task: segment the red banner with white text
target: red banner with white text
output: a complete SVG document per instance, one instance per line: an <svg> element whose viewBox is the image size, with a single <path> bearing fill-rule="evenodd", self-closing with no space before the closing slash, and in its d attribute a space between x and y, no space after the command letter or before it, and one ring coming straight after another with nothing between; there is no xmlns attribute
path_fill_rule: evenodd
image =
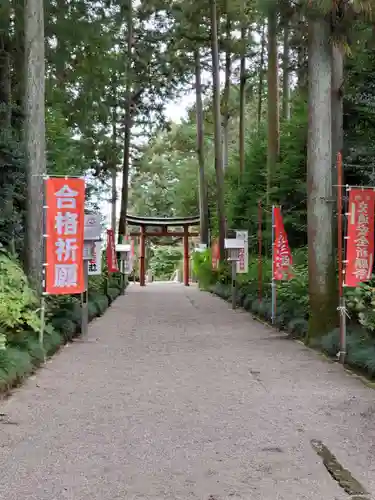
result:
<svg viewBox="0 0 375 500"><path fill-rule="evenodd" d="M351 189L349 193L348 225L347 240L346 265L345 276L345 285L351 287L356 287L362 282L368 281L371 277L373 268L374 256L374 221L375 193L373 189Z"/></svg>
<svg viewBox="0 0 375 500"><path fill-rule="evenodd" d="M273 280L289 280L294 276L291 270L292 262L292 256L284 226L280 207L273 207L274 238L273 259Z"/></svg>
<svg viewBox="0 0 375 500"><path fill-rule="evenodd" d="M116 254L114 233L113 229L107 229L107 250L106 248L107 264L108 272L111 273L119 272Z"/></svg>
<svg viewBox="0 0 375 500"><path fill-rule="evenodd" d="M45 190L46 206L45 219L46 241L46 270L45 293L54 295L82 293L85 289L83 262L84 228L85 180L77 178L52 178L45 179Z"/></svg>
<svg viewBox="0 0 375 500"><path fill-rule="evenodd" d="M212 243L211 249L212 259L212 269L217 269L219 265L220 255L220 250L219 245L217 240L214 240Z"/></svg>

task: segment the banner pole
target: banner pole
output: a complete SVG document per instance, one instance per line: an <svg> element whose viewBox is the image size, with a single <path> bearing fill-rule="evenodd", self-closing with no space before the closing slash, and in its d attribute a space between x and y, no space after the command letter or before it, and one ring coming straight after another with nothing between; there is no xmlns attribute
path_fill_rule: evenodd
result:
<svg viewBox="0 0 375 500"><path fill-rule="evenodd" d="M47 208L46 201L46 180L47 176L43 176L42 180L43 186L43 200L42 223L43 232L42 247L42 291L40 313L40 318L39 343L42 350L43 356L43 362L46 363L46 355L44 347L45 318L46 306L45 296L46 282L46 266L47 262L46 247L47 230L46 215Z"/></svg>
<svg viewBox="0 0 375 500"><path fill-rule="evenodd" d="M85 291L81 295L81 334L84 339L88 337L88 274L89 260L84 259L83 263L84 269Z"/></svg>
<svg viewBox="0 0 375 500"><path fill-rule="evenodd" d="M232 262L232 309L235 310L236 308L236 281L237 265L237 261L233 259Z"/></svg>
<svg viewBox="0 0 375 500"><path fill-rule="evenodd" d="M339 361L341 364L345 364L346 348L346 307L343 286L344 273L343 268L343 219L342 221L343 213L343 199L342 190L343 180L342 157L341 152L337 152L337 177L339 186L337 190L337 211L338 221L337 225L338 233L337 235L338 239L338 280L339 302L338 306L340 326L340 350L338 354Z"/></svg>
<svg viewBox="0 0 375 500"><path fill-rule="evenodd" d="M275 229L274 210L275 206L273 204L272 207L272 265L271 263L272 269L272 280L271 284L272 298L272 306L271 321L273 325L275 323L276 315L276 285L274 277L274 257L275 259L274 250Z"/></svg>
<svg viewBox="0 0 375 500"><path fill-rule="evenodd" d="M258 205L258 293L259 301L261 304L262 300L262 264L263 264L262 257L262 205L261 200L259 200Z"/></svg>

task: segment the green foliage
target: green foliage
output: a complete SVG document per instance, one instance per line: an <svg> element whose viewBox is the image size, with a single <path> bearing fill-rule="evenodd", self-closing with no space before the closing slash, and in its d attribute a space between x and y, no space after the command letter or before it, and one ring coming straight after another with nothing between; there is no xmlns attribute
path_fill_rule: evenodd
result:
<svg viewBox="0 0 375 500"><path fill-rule="evenodd" d="M364 283L360 286L354 289L349 289L346 294L347 296L347 307L351 314L358 320L360 324L375 336L375 293L374 282Z"/></svg>
<svg viewBox="0 0 375 500"><path fill-rule="evenodd" d="M27 329L36 332L40 330L40 322L38 312L38 304L36 296L29 286L25 275L18 263L15 260L4 253L0 253L0 327L8 339L21 330Z"/></svg>
<svg viewBox="0 0 375 500"><path fill-rule="evenodd" d="M150 260L149 265L152 271L153 275L156 280L168 280L172 277L173 273L176 269L182 259L182 252L181 248L171 247L158 246L153 249L153 254Z"/></svg>
<svg viewBox="0 0 375 500"><path fill-rule="evenodd" d="M193 272L198 282L200 289L207 290L216 282L218 277L216 272L212 270L212 258L211 249L207 249L202 252L193 252Z"/></svg>
<svg viewBox="0 0 375 500"><path fill-rule="evenodd" d="M28 285L24 272L15 259L4 253L0 253L0 328L3 336L0 340L0 392L7 391L13 386L19 383L43 362L45 355L49 356L55 353L63 343L70 341L80 332L81 322L81 306L77 296L60 296L48 297L46 318L47 322L44 333L44 344L42 348L39 342L40 321L39 314L39 305L35 295ZM108 297L104 292L103 285L107 278L103 275L90 280L89 307L89 319L102 315L112 301L119 295L120 291L115 277L111 276L109 280Z"/></svg>

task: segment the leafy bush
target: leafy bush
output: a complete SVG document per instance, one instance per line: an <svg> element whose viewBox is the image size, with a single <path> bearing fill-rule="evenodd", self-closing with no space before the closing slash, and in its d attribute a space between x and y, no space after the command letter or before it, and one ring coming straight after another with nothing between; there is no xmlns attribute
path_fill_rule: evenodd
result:
<svg viewBox="0 0 375 500"><path fill-rule="evenodd" d="M193 264L192 264L194 276L195 276L198 282L199 287L204 290L207 290L218 281L218 275L217 271L212 269L212 256L211 249L207 249L202 252L194 252L193 255Z"/></svg>
<svg viewBox="0 0 375 500"><path fill-rule="evenodd" d="M347 363L354 368L358 369L370 376L375 378L375 290L374 283L370 282L355 289L347 290L347 305L351 315L351 321L348 325L347 338ZM277 306L275 324L280 330L285 330L291 338L305 339L308 328L308 276L306 258L306 252L302 249L293 256L294 266L293 265L294 277L291 281L277 282ZM271 260L263 259L262 301L258 296L258 259L250 256L248 273L238 277L237 303L255 315L269 322L271 321ZM201 259L201 252L196 260L197 273L204 277L204 283L209 285L209 290L225 300L230 300L231 294L231 287L225 279L225 274L220 272L211 270L211 262L209 253ZM311 346L320 349L335 359L340 348L339 330L335 329Z"/></svg>
<svg viewBox="0 0 375 500"><path fill-rule="evenodd" d="M43 349L39 343L40 321L38 300L29 286L26 278L19 264L5 253L0 253L1 286L0 291L0 327L5 334L0 341L0 392L9 390L13 386L19 383L44 361L45 355L49 356L54 354L62 344L71 340L80 332L81 322L81 308L79 296L55 296L47 297L46 304L47 309ZM104 313L108 306L120 293L118 277L111 275L109 281L108 296L104 292L106 276L99 276L90 281L90 288L88 308L89 312L89 320Z"/></svg>
<svg viewBox="0 0 375 500"><path fill-rule="evenodd" d="M110 304L119 296L120 292L119 288L108 288L107 292L107 296Z"/></svg>
<svg viewBox="0 0 375 500"><path fill-rule="evenodd" d="M3 334L5 334L8 340L15 334L26 329L31 331L38 332L40 328L40 321L38 311L39 305L36 296L29 286L25 274L15 259L10 257L4 253L0 253L0 327Z"/></svg>
<svg viewBox="0 0 375 500"><path fill-rule="evenodd" d="M349 289L346 291L347 299L347 307L352 317L353 317L375 337L375 292L374 281L362 284L358 287L354 289Z"/></svg>
<svg viewBox="0 0 375 500"><path fill-rule="evenodd" d="M31 358L28 352L14 348L9 348L3 351L0 351L0 391L3 392L9 390L14 385L18 384L26 377L32 373L34 368Z"/></svg>
<svg viewBox="0 0 375 500"><path fill-rule="evenodd" d="M169 280L182 259L182 252L180 248L176 247L168 247L160 246L153 249L153 255L151 256L149 264L155 279L164 280L164 279Z"/></svg>

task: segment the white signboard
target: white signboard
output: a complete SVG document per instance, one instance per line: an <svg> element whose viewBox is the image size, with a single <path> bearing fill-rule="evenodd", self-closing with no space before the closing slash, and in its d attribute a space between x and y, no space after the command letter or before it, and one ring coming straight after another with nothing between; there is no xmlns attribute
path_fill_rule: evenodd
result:
<svg viewBox="0 0 375 500"><path fill-rule="evenodd" d="M97 241L94 245L93 258L89 261L88 272L89 275L100 275L102 271L102 243L101 241Z"/></svg>
<svg viewBox="0 0 375 500"><path fill-rule="evenodd" d="M101 239L101 235L102 231L100 215L94 214L85 214L84 221L84 241L97 241Z"/></svg>
<svg viewBox="0 0 375 500"><path fill-rule="evenodd" d="M248 231L236 231L236 239L239 239L244 240L244 248L239 250L239 259L237 262L237 273L241 274L242 273L247 273L248 271L248 261L249 257L248 252Z"/></svg>
<svg viewBox="0 0 375 500"><path fill-rule="evenodd" d="M92 259L92 258L94 254L94 242L90 241L84 241L83 252L83 260L87 261Z"/></svg>
<svg viewBox="0 0 375 500"><path fill-rule="evenodd" d="M124 270L125 274L129 274L132 272L133 268L133 260L131 256L129 254L124 262Z"/></svg>

